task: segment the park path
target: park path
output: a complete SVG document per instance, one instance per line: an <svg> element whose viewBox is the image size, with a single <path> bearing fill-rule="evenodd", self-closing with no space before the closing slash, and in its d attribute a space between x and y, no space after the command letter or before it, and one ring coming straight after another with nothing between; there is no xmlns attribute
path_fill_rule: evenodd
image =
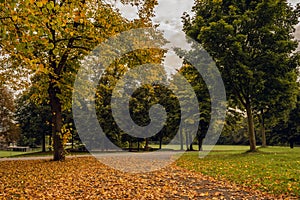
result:
<svg viewBox="0 0 300 200"><path fill-rule="evenodd" d="M50 161L51 157L34 157L7 159L0 163L0 199L129 199L134 199L138 200L143 199L199 199L251 199L255 200L264 199L285 199L282 197L269 195L261 192L237 186L231 183L224 181L217 181L210 177L178 167L175 163L169 165L162 169L153 172L137 173L127 173L114 169L103 164L91 156L83 155L81 156L69 157L63 162L56 162ZM135 161L131 158L124 154L120 155L116 154L119 164ZM154 161L149 159L142 161L145 163ZM106 160L112 157L103 156Z"/></svg>

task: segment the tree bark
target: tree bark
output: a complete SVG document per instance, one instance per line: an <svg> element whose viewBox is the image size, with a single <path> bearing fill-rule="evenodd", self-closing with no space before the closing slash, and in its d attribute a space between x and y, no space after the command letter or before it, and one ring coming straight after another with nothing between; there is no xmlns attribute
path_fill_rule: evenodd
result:
<svg viewBox="0 0 300 200"><path fill-rule="evenodd" d="M260 126L261 130L260 130L262 138L262 147L267 147L266 134L265 129L264 116L264 112L262 108L261 113L261 119Z"/></svg>
<svg viewBox="0 0 300 200"><path fill-rule="evenodd" d="M247 120L248 124L248 132L250 147L250 152L255 152L256 150L256 141L254 129L254 124L253 115L250 103L248 102L246 105Z"/></svg>
<svg viewBox="0 0 300 200"><path fill-rule="evenodd" d="M133 151L132 150L132 142L130 138L129 145L129 152Z"/></svg>
<svg viewBox="0 0 300 200"><path fill-rule="evenodd" d="M267 147L266 137L265 128L264 124L262 122L261 126L261 130L262 142L262 147Z"/></svg>
<svg viewBox="0 0 300 200"><path fill-rule="evenodd" d="M192 133L189 133L189 137L190 147L190 151L194 151L193 146L193 138L194 140Z"/></svg>
<svg viewBox="0 0 300 200"><path fill-rule="evenodd" d="M203 143L204 138L199 136L198 137L198 149L199 151L203 151L202 145Z"/></svg>
<svg viewBox="0 0 300 200"><path fill-rule="evenodd" d="M183 143L183 135L181 127L179 131L180 131L180 150L183 151L184 150Z"/></svg>
<svg viewBox="0 0 300 200"><path fill-rule="evenodd" d="M56 161L61 161L65 160L65 154L62 136L62 116L62 108L61 103L58 97L57 96L60 92L58 88L56 87L54 83L50 83L49 86L48 91L50 99L51 110L52 116L52 131L53 145L54 155L53 160Z"/></svg>
<svg viewBox="0 0 300 200"><path fill-rule="evenodd" d="M185 134L186 138L186 147L187 151L191 150L189 148L189 134L187 133Z"/></svg>
<svg viewBox="0 0 300 200"><path fill-rule="evenodd" d="M293 149L294 147L294 139L292 138L289 139L290 148Z"/></svg>
<svg viewBox="0 0 300 200"><path fill-rule="evenodd" d="M72 131L71 136L71 145L72 143L71 148L72 149L74 149L74 136Z"/></svg>
<svg viewBox="0 0 300 200"><path fill-rule="evenodd" d="M42 152L46 152L46 139L45 136L46 138L45 132L43 132L42 141Z"/></svg>
<svg viewBox="0 0 300 200"><path fill-rule="evenodd" d="M159 149L162 149L162 137L160 137L159 144Z"/></svg>
<svg viewBox="0 0 300 200"><path fill-rule="evenodd" d="M149 149L149 139L147 138L145 138L145 151L148 151Z"/></svg>

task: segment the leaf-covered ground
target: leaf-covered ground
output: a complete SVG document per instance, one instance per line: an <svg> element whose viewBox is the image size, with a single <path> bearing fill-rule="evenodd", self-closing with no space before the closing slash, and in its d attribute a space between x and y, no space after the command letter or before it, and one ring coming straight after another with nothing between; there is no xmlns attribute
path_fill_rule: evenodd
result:
<svg viewBox="0 0 300 200"><path fill-rule="evenodd" d="M103 165L93 157L86 157L82 158L69 158L64 162L55 162L48 160L32 160L4 161L0 162L0 199L280 199L281 197L269 195L253 190L239 187L227 182L218 182L211 178L195 172L188 171L173 164L161 170L148 173L133 174L121 172Z"/></svg>

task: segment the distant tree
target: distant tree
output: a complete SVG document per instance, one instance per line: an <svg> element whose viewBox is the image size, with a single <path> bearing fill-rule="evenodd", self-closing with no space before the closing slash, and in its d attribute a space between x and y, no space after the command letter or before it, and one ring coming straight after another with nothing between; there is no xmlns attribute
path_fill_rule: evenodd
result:
<svg viewBox="0 0 300 200"><path fill-rule="evenodd" d="M270 139L271 144L275 145L288 143L289 144L291 148L293 148L295 143L296 143L300 144L300 124L299 120L300 112L300 95L298 94L296 107L289 113L288 120L280 120L277 124L276 126L272 127L272 129L270 129L270 134L268 135L269 141Z"/></svg>
<svg viewBox="0 0 300 200"><path fill-rule="evenodd" d="M250 147L250 151L256 151L256 142L254 126L254 113L263 109L267 109L270 101L280 102L282 92L273 93L277 88L281 88L283 84L288 88L294 86L296 69L298 65L298 55L292 52L296 49L298 43L293 39L293 34L300 15L300 5L295 9L285 1L247 1L249 0L235 1L228 0L220 1L216 1L198 0L193 8L195 16L191 18L187 13L184 17L184 29L185 33L203 45L204 49L208 51L215 61L222 75L225 85L228 98L235 102L239 109L246 112L248 121L248 130Z"/></svg>
<svg viewBox="0 0 300 200"><path fill-rule="evenodd" d="M186 143L190 145L186 148L189 150L194 150L193 147L194 138L196 138L198 145L198 150L201 151L202 149L202 144L207 132L210 121L211 107L209 92L207 87L201 75L193 66L186 64L179 71L179 73L183 75L188 81L191 85L196 95L199 105L200 116L197 134L194 136L189 133L186 133ZM184 115L182 119L184 120ZM185 97L188 98L190 97Z"/></svg>
<svg viewBox="0 0 300 200"><path fill-rule="evenodd" d="M21 130L19 144L28 146L32 147L36 147L38 145L42 145L42 152L46 151L45 137L48 135L50 136L52 132L51 121L51 110L49 105L43 104L37 104L31 100L30 102L30 97L26 96L27 95L23 95L17 100L16 119Z"/></svg>
<svg viewBox="0 0 300 200"><path fill-rule="evenodd" d="M5 85L0 85L0 93L1 97L0 102L0 140L1 140L8 145L13 142L17 142L17 141L19 137L19 129L16 124L14 117L14 113L15 109L13 95Z"/></svg>

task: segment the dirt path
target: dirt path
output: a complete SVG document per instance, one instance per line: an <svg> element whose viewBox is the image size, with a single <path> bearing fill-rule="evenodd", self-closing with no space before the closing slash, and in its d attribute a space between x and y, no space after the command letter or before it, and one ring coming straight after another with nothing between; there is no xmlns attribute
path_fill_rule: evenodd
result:
<svg viewBox="0 0 300 200"><path fill-rule="evenodd" d="M264 194L260 192L245 188L241 188L232 184L218 181L212 179L199 173L189 171L172 164L160 170L146 173L125 173L106 166L98 161L94 157L86 157L69 158L64 162L53 162L48 159L44 160L22 160L6 161L0 162L0 199L101 199L134 199L138 200L143 199L240 199L282 199L282 198ZM120 163L125 162L129 162L128 157L123 156L124 160L119 160Z"/></svg>

